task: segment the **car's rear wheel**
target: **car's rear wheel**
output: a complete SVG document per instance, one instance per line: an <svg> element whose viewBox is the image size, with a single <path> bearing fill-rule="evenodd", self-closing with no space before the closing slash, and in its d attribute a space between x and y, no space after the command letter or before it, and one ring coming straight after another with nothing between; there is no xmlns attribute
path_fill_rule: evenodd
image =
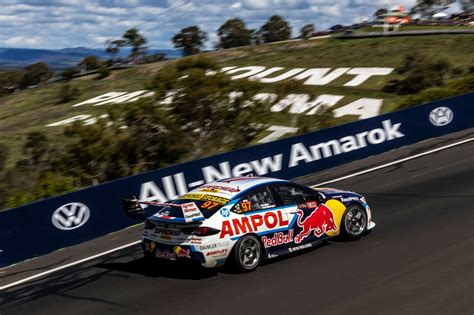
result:
<svg viewBox="0 0 474 315"><path fill-rule="evenodd" d="M235 244L234 249L234 263L237 268L241 271L251 271L257 268L262 258L262 250L261 245L259 241L255 236L251 235L245 235Z"/></svg>
<svg viewBox="0 0 474 315"><path fill-rule="evenodd" d="M367 215L365 209L359 205L353 204L348 207L345 212L342 218L341 223L341 234L346 237L350 239L356 239L361 237L365 232L367 228Z"/></svg>

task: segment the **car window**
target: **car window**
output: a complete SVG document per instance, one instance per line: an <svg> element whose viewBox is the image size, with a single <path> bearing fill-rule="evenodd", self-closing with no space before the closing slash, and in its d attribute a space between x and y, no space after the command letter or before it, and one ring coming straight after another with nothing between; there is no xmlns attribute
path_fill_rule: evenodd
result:
<svg viewBox="0 0 474 315"><path fill-rule="evenodd" d="M233 210L234 212L241 213L256 211L272 208L276 206L276 204L271 192L267 187L263 187L265 188L260 188L256 190L241 198L240 202L236 204L235 208Z"/></svg>
<svg viewBox="0 0 474 315"><path fill-rule="evenodd" d="M289 205L312 202L314 202L317 200L316 193L309 189L297 186L289 185L278 185L274 187L283 202L283 205Z"/></svg>

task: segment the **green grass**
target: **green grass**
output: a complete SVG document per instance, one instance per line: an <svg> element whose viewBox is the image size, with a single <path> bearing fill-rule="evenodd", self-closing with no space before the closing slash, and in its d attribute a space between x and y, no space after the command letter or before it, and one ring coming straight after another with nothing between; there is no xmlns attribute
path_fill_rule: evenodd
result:
<svg viewBox="0 0 474 315"><path fill-rule="evenodd" d="M454 67L467 68L474 65L474 35L433 35L402 37L351 39L340 39L332 38L247 47L207 53L206 55L215 60L222 66L258 66L291 68L342 67L396 67L402 62L404 54L417 51L431 59L445 59ZM72 108L71 105L112 91L134 91L144 89L145 83L166 63L141 65L131 69L113 71L110 76L102 80L96 80L92 77L76 79L69 83L81 90L80 98L65 104L57 104L57 97L61 83L52 84L33 89L29 89L0 98L0 142L5 143L11 148L10 164L19 158L25 135L32 130L45 130L50 138L59 146L64 144L61 127L43 127L50 123L85 113L98 116L107 112L107 107L120 105L93 106L87 105ZM307 93L315 97L321 94L329 94L346 95L337 105L345 105L351 101L364 97L384 99L382 113L392 111L402 99L400 96L385 93L380 90L389 81L399 77L394 71L391 75L373 77L358 87L344 87L343 84L354 77L345 75L325 86L306 86L293 93ZM292 117L286 113L274 113L269 116L269 123L291 126ZM341 123L355 118L353 117L341 117ZM268 84L267 92L272 92L274 85Z"/></svg>

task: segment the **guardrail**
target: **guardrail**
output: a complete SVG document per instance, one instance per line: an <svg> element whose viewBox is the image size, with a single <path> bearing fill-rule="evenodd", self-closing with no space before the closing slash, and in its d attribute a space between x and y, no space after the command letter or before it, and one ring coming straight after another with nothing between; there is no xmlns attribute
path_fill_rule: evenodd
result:
<svg viewBox="0 0 474 315"><path fill-rule="evenodd" d="M99 237L135 224L135 221L125 216L121 207L121 198L128 195L135 195L143 199L172 199L200 185L217 179L250 174L270 176L289 179L330 168L427 139L474 127L474 92L463 95L371 118L268 143L237 150L128 177L16 208L0 212L0 266L6 266L16 262Z"/></svg>

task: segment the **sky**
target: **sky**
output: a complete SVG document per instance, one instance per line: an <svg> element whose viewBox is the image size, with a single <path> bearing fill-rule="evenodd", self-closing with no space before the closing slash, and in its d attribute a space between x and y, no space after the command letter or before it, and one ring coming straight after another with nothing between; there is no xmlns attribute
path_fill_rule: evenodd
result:
<svg viewBox="0 0 474 315"><path fill-rule="evenodd" d="M148 47L159 49L172 49L171 37L185 27L198 24L208 35L207 48L212 48L218 41L216 31L227 19L238 17L245 21L248 28L257 29L271 16L277 14L285 18L290 24L293 36L298 36L300 27L312 22L319 31L336 24L351 24L372 16L378 8L402 4L408 9L414 5L417 0L243 0L95 0L0 0L0 47L11 47L55 49L80 46L92 48L104 48L106 40L119 38L128 28L137 27L149 41Z"/></svg>

